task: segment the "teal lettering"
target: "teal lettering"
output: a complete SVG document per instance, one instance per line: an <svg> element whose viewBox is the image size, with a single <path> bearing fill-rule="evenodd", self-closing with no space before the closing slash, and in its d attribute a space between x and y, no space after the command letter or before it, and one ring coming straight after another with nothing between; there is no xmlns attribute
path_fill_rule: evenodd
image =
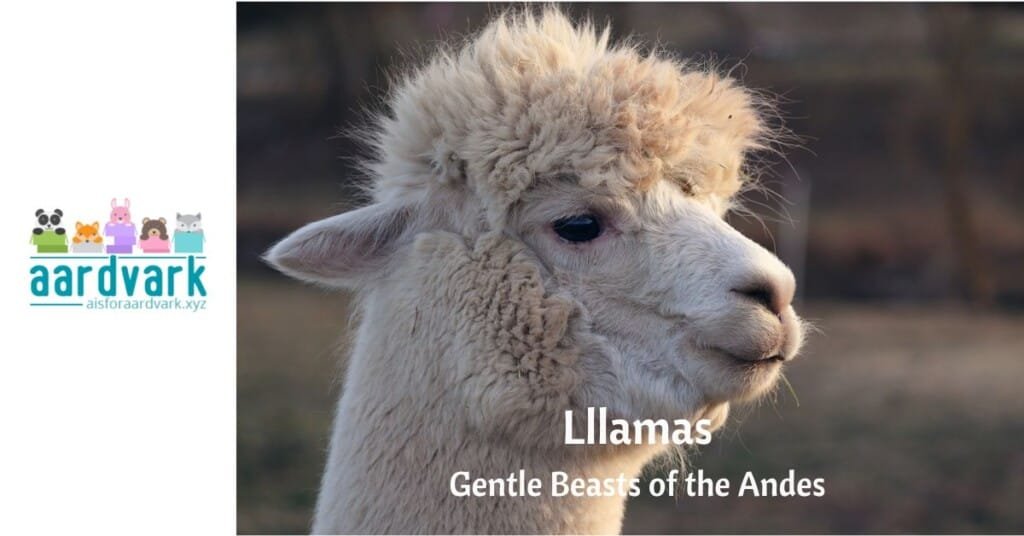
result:
<svg viewBox="0 0 1024 536"><path fill-rule="evenodd" d="M73 276L71 268L65 265L59 265L54 268L54 291L56 295L63 297L68 297L72 295L72 286Z"/></svg>
<svg viewBox="0 0 1024 536"><path fill-rule="evenodd" d="M111 297L115 296L117 292L116 263L116 257L111 254L109 264L99 268L98 273L98 278L99 282L98 287L101 295L107 297Z"/></svg>
<svg viewBox="0 0 1024 536"><path fill-rule="evenodd" d="M126 291L128 296L134 296L135 289L139 275L139 269L136 265L129 270L127 267L122 267L122 275L124 280Z"/></svg>
<svg viewBox="0 0 1024 536"><path fill-rule="evenodd" d="M168 267L167 272L167 296L174 296L175 288L175 276L183 271L183 268L179 266L172 266L174 265Z"/></svg>
<svg viewBox="0 0 1024 536"><path fill-rule="evenodd" d="M79 265L78 269L77 296L84 296L85 281L85 274L92 271L94 269L90 266L84 265Z"/></svg>
<svg viewBox="0 0 1024 536"><path fill-rule="evenodd" d="M145 291L148 296L161 296L163 292L163 274L161 269L158 266L152 265L145 268L144 272L147 276L145 283Z"/></svg>
<svg viewBox="0 0 1024 536"><path fill-rule="evenodd" d="M37 265L30 268L30 273L34 275L31 282L31 290L34 296L44 297L48 295L49 291L49 273L45 266Z"/></svg>
<svg viewBox="0 0 1024 536"><path fill-rule="evenodd" d="M196 269L194 256L189 255L188 260L188 295L193 296L197 291L200 296L207 296L205 288L200 278L205 270L205 266L202 266Z"/></svg>

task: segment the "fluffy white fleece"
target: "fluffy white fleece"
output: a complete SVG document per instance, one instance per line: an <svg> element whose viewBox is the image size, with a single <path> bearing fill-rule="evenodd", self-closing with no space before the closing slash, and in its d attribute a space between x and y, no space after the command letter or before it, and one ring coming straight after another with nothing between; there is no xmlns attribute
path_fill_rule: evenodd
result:
<svg viewBox="0 0 1024 536"><path fill-rule="evenodd" d="M564 169L584 170L585 186L607 185L612 188L644 187L664 178L679 182L696 195L728 199L740 188L745 153L764 147L766 130L758 113L753 94L711 70L701 69L651 53L645 55L632 45L610 46L608 28L599 34L589 22L577 27L555 9L546 9L538 18L527 12L500 17L459 49L439 52L433 60L398 83L389 99L390 114L381 118L372 143L378 160L371 164L376 201L423 199L437 181L463 183L485 203L490 224L500 229L510 207L537 177Z"/></svg>

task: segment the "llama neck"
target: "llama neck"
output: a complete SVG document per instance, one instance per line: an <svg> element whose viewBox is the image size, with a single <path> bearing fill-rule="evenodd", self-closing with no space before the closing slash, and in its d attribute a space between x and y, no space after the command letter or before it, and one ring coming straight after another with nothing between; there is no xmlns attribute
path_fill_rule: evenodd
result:
<svg viewBox="0 0 1024 536"><path fill-rule="evenodd" d="M374 333L366 327L367 317L356 344L338 408L313 529L315 533L612 533L620 530L625 498L620 496L592 498L551 496L552 472L561 471L571 478L628 479L638 475L644 464L661 450L655 446L611 449L562 445L564 430L556 425L535 428L529 433L537 445L524 444L522 438L504 438L480 429L468 416L457 384L446 380L441 365L456 357L439 349L445 345L399 339L387 334L411 326L403 323L373 324L389 326L388 333ZM503 478L520 471L541 480L541 497L458 497L451 492L451 476L464 470L472 478Z"/></svg>
<svg viewBox="0 0 1024 536"><path fill-rule="evenodd" d="M521 253L521 246L499 235L482 238L470 249L460 237L443 233L420 234L387 280L368 293L338 408L314 523L314 532L398 533L608 533L620 529L625 497L552 497L551 472L562 471L570 478L632 478L660 447L603 448L563 445L564 410L581 405L584 372L576 337L568 337L575 304L545 293L536 265ZM452 475L467 471L471 478L501 478L520 471L542 480L540 497L458 497L450 490Z"/></svg>
<svg viewBox="0 0 1024 536"><path fill-rule="evenodd" d="M482 437L475 431L457 422L459 411L435 397L400 391L379 378L363 376L363 367L354 366L339 404L313 530L319 533L617 533L620 529L625 503L625 496L595 497L551 496L553 473L561 472L571 479L629 479L638 475L645 463L661 451L656 447L633 447L616 451L584 452L582 447L543 450L526 448L494 438ZM506 478L506 496L458 497L451 490L453 474L467 472L469 478ZM540 497L508 496L511 492L507 477L522 470L525 477L540 479ZM560 437L560 430L552 430L551 435Z"/></svg>

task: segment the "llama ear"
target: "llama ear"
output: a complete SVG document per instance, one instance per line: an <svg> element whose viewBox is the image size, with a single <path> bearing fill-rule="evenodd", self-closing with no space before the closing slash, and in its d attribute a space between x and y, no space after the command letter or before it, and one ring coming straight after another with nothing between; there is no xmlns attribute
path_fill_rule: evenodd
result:
<svg viewBox="0 0 1024 536"><path fill-rule="evenodd" d="M115 208L117 207L116 198L112 198L111 201L111 208Z"/></svg>
<svg viewBox="0 0 1024 536"><path fill-rule="evenodd" d="M130 208L130 200L127 198L125 198L125 205L124 203L125 208Z"/></svg>
<svg viewBox="0 0 1024 536"><path fill-rule="evenodd" d="M342 288L358 286L362 279L382 269L390 256L397 249L400 239L412 225L414 210L408 206L385 204L374 204L362 208L315 222L302 227L272 247L265 255L264 259L281 272L298 279Z"/></svg>

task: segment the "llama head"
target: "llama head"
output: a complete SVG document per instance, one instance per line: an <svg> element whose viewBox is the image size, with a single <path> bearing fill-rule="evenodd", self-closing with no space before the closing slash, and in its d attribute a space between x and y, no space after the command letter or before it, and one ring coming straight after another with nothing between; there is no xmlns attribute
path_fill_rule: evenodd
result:
<svg viewBox="0 0 1024 536"><path fill-rule="evenodd" d="M377 157L366 165L372 177L372 205L308 225L289 236L268 253L268 261L292 276L334 287L370 289L405 261L417 235L438 231L459 235L469 246L496 235L520 245L548 295L572 301L579 320L569 323L565 338L580 348L572 397L580 406L604 406L627 418L709 415L723 419L729 402L758 396L775 383L783 363L796 356L802 341L802 325L790 305L795 285L792 274L777 258L726 224L723 217L748 174L744 164L748 153L766 148L766 131L755 96L727 77L622 46L609 46L607 29L599 34L590 24L575 26L554 8L540 13L501 16L461 49L446 51L404 79L392 93L389 112L379 117L371 142Z"/></svg>
<svg viewBox="0 0 1024 536"><path fill-rule="evenodd" d="M112 198L111 203L110 223L119 224L131 224L130 206L130 202L128 198L125 198L123 205L118 205L116 198Z"/></svg>

